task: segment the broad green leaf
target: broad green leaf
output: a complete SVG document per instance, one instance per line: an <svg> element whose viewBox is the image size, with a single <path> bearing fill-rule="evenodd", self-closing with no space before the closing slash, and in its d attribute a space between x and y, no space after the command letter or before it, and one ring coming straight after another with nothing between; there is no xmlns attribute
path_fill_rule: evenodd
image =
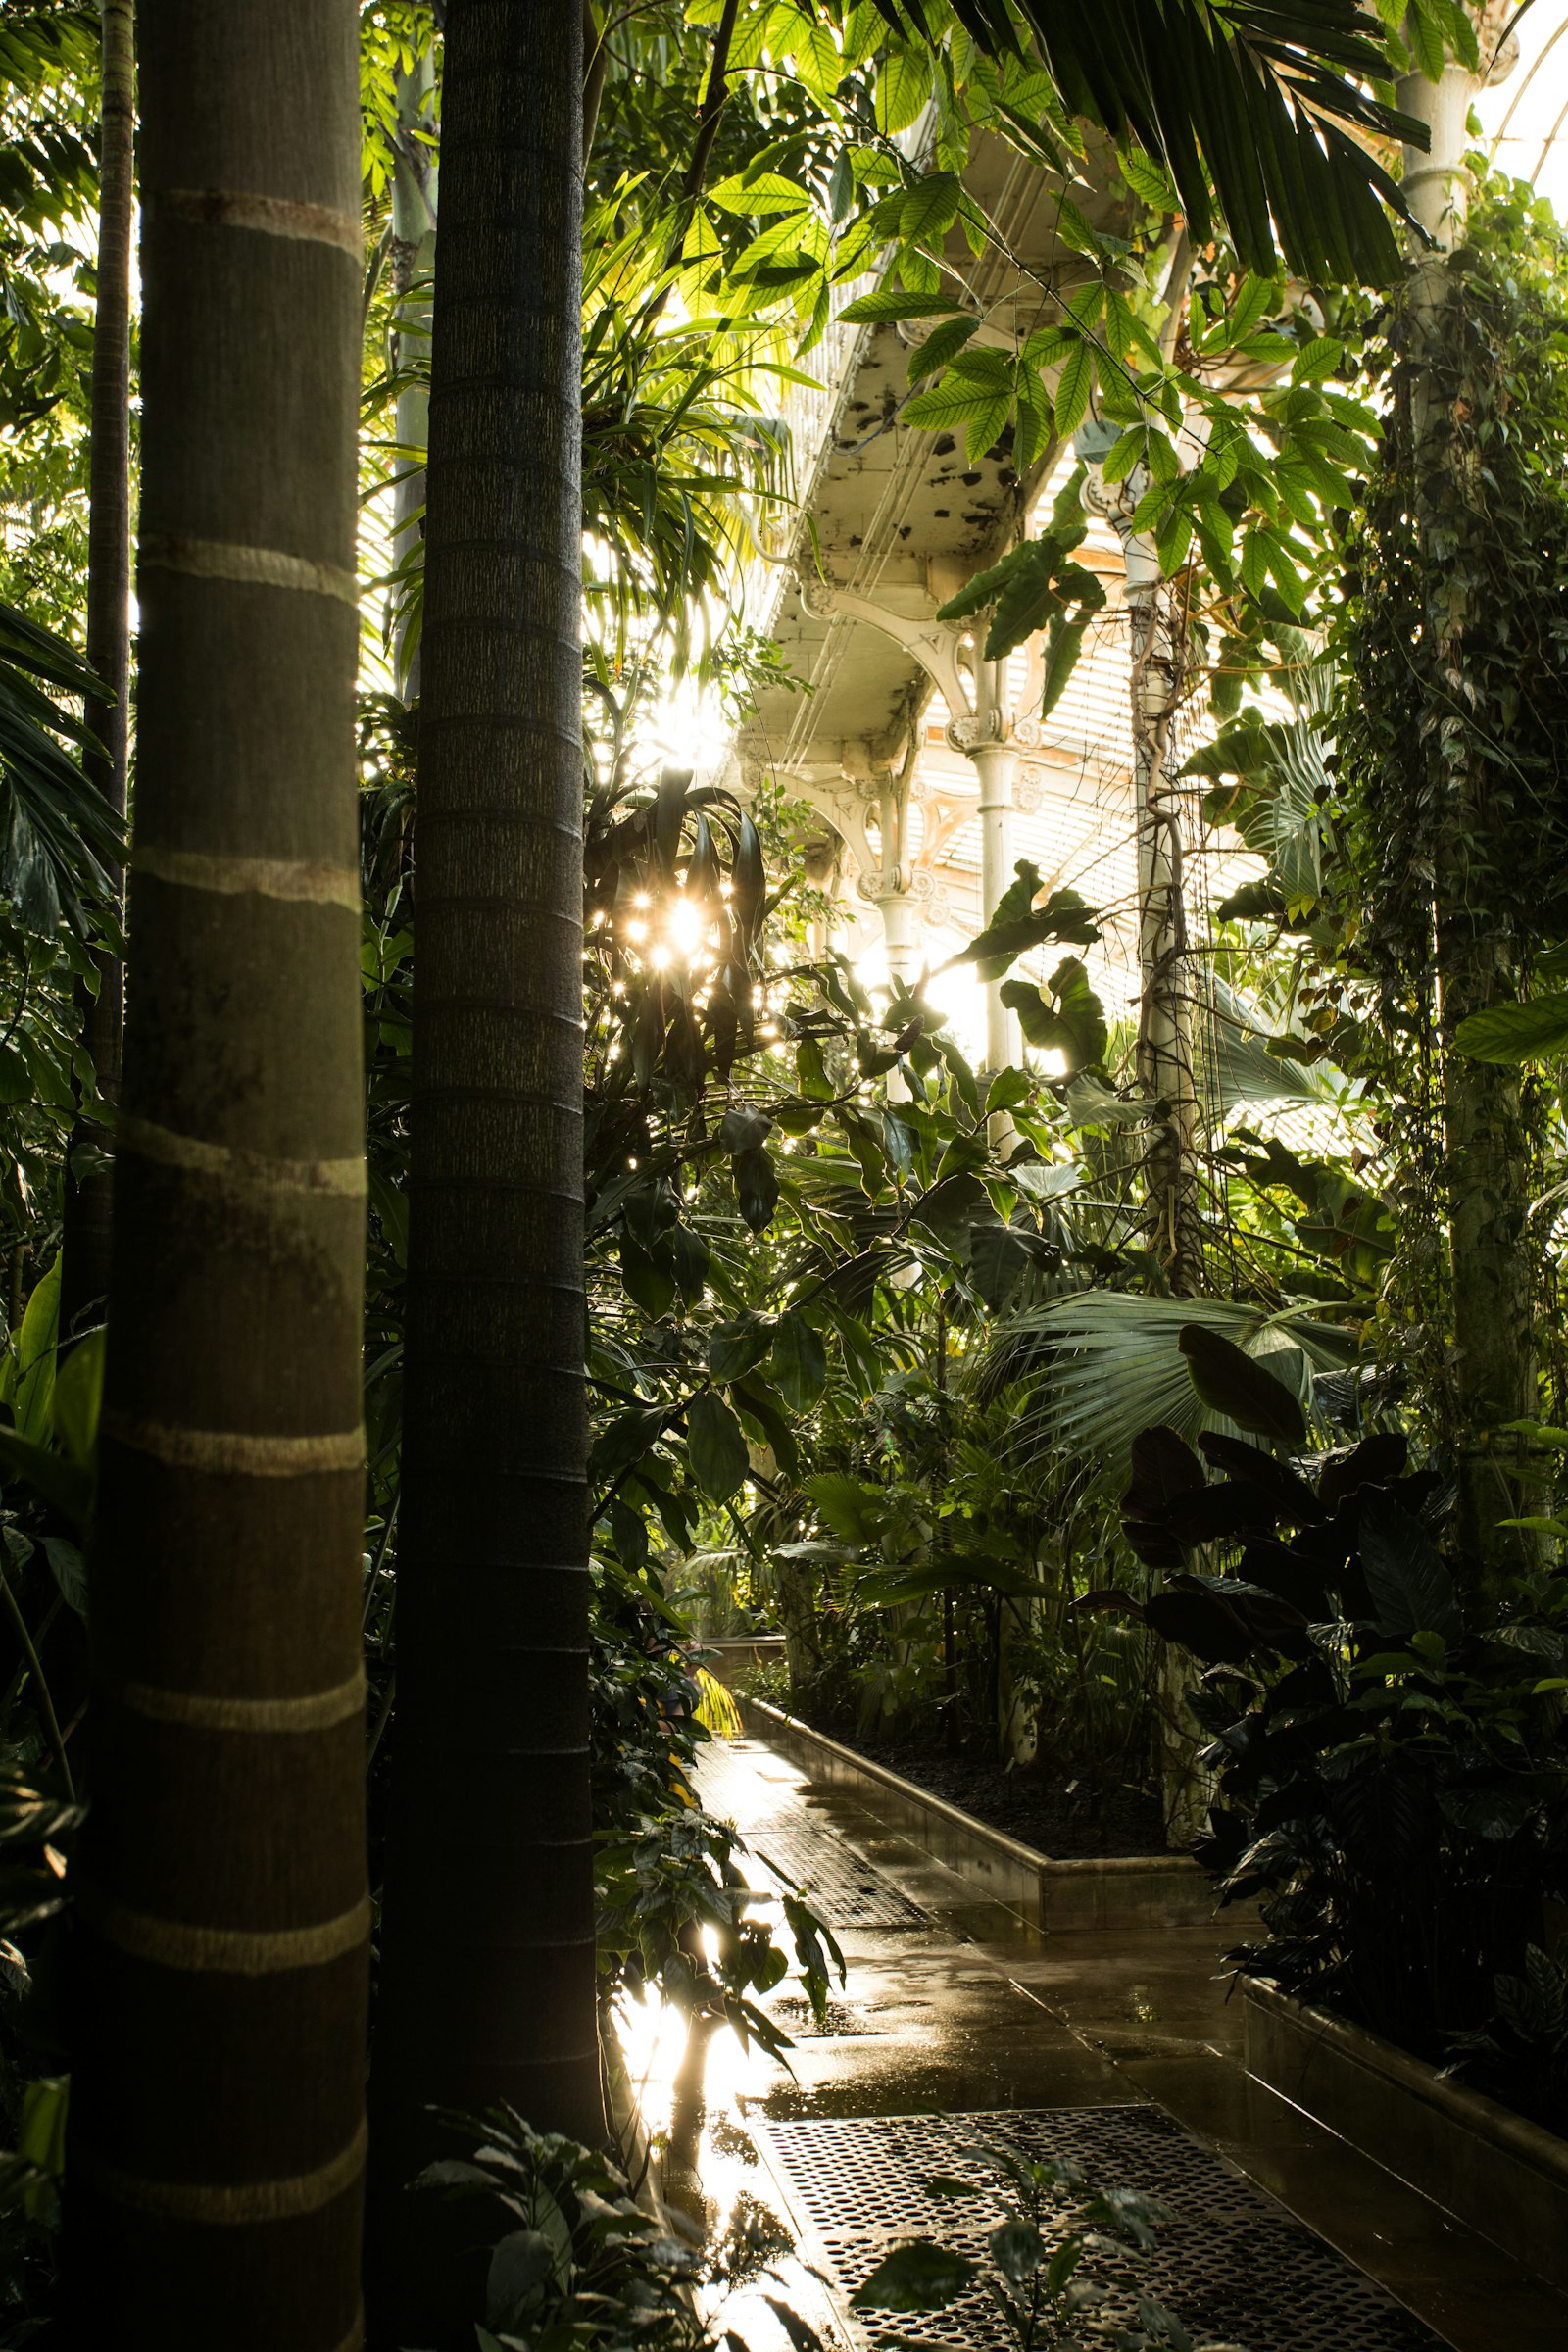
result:
<svg viewBox="0 0 1568 2352"><path fill-rule="evenodd" d="M1064 439L1074 432L1087 411L1094 380L1094 362L1090 346L1081 340L1071 346L1063 363L1054 400L1054 422L1058 437Z"/></svg>
<svg viewBox="0 0 1568 2352"><path fill-rule="evenodd" d="M956 314L967 317L951 297L940 294L911 293L902 289L883 287L859 298L845 308L840 317L848 323L884 323L921 317Z"/></svg>
<svg viewBox="0 0 1568 2352"><path fill-rule="evenodd" d="M825 1472L805 1480L804 1491L816 1507L817 1515L832 1532L850 1544L862 1544L870 1541L883 1505L880 1494L845 1472Z"/></svg>
<svg viewBox="0 0 1568 2352"><path fill-rule="evenodd" d="M623 1408L611 1420L594 1441L590 1458L590 1479L596 1483L612 1479L641 1459L662 1435L667 1415L665 1407L655 1405L636 1405Z"/></svg>
<svg viewBox="0 0 1568 2352"><path fill-rule="evenodd" d="M90 1474L63 1455L7 1428L0 1427L0 1482L19 1477L67 1518L82 1537L90 1525L95 1482Z"/></svg>
<svg viewBox="0 0 1568 2352"><path fill-rule="evenodd" d="M999 979L1018 956L1048 940L1082 945L1095 945L1102 936L1097 915L1077 892L1068 887L1053 891L1044 906L1019 914L1004 914L1002 906L990 926L951 959L952 963L973 962L982 981Z"/></svg>
<svg viewBox="0 0 1568 2352"><path fill-rule="evenodd" d="M1053 430L1052 405L1042 377L1030 368L1019 366L1016 383L1017 415L1013 451L1013 465L1021 472L1026 471L1051 442Z"/></svg>
<svg viewBox="0 0 1568 2352"><path fill-rule="evenodd" d="M743 1486L749 1469L746 1442L738 1420L727 1404L713 1391L704 1391L693 1397L687 1407L688 1450L692 1473L699 1487L714 1501L727 1501Z"/></svg>
<svg viewBox="0 0 1568 2352"><path fill-rule="evenodd" d="M932 70L929 59L911 46L901 43L893 46L878 75L875 102L877 129L889 138L912 126L918 120L932 93Z"/></svg>
<svg viewBox="0 0 1568 2352"><path fill-rule="evenodd" d="M747 1315L716 1326L710 1341L708 1357L710 1372L715 1381L731 1382L742 1378L763 1359L774 1343L773 1327L760 1316Z"/></svg>
<svg viewBox="0 0 1568 2352"><path fill-rule="evenodd" d="M975 315L964 315L944 319L910 352L907 371L911 384L947 365L977 330L982 321Z"/></svg>
<svg viewBox="0 0 1568 2352"><path fill-rule="evenodd" d="M1333 375L1343 361L1343 346L1337 338L1319 333L1298 353L1292 367L1292 382L1298 384L1315 381Z"/></svg>
<svg viewBox="0 0 1568 2352"><path fill-rule="evenodd" d="M1568 992L1550 992L1520 1003L1503 1004L1471 1015L1460 1022L1453 1036L1457 1051L1470 1059L1513 1065L1568 1054Z"/></svg>
<svg viewBox="0 0 1568 2352"><path fill-rule="evenodd" d="M1102 1062L1110 1036L1102 1002L1090 984L1083 960L1069 956L1054 971L1049 984L1050 994L1022 980L1004 983L1001 1000L1018 1014L1026 1041L1039 1048L1061 1054L1069 1077Z"/></svg>
<svg viewBox="0 0 1568 2352"><path fill-rule="evenodd" d="M1161 212L1175 213L1181 209L1179 196L1167 172L1141 148L1130 148L1118 156L1118 166L1128 184L1143 202Z"/></svg>
<svg viewBox="0 0 1568 2352"><path fill-rule="evenodd" d="M968 466L975 466L997 443L1005 425L1012 407L1011 390L997 395L988 410L969 418L965 426L965 453Z"/></svg>
<svg viewBox="0 0 1568 2352"><path fill-rule="evenodd" d="M1458 1639L1463 1630L1453 1580L1426 1530L1384 1490L1372 1489L1362 1502L1360 1516L1360 1559L1382 1632L1403 1641L1423 1632L1440 1634L1446 1642Z"/></svg>
<svg viewBox="0 0 1568 2352"><path fill-rule="evenodd" d="M827 1363L825 1345L820 1335L798 1310L783 1314L773 1335L770 1362L773 1379L787 1403L797 1412L808 1411L819 1397L826 1383Z"/></svg>
<svg viewBox="0 0 1568 2352"><path fill-rule="evenodd" d="M1232 348L1247 338L1252 330L1277 305L1280 299L1280 288L1275 281L1252 274L1248 274L1225 320L1222 337L1225 346Z"/></svg>
<svg viewBox="0 0 1568 2352"><path fill-rule="evenodd" d="M1097 279L1090 283L1073 289L1064 300L1062 306L1064 320L1082 336L1089 335L1101 318L1105 303L1106 289L1102 280Z"/></svg>
<svg viewBox="0 0 1568 2352"><path fill-rule="evenodd" d="M59 1251L31 1294L17 1337L17 1373L14 1405L14 1425L23 1438L42 1444L51 1432L62 1261Z"/></svg>
<svg viewBox="0 0 1568 2352"><path fill-rule="evenodd" d="M74 1345L56 1378L53 1405L54 1435L68 1456L81 1468L90 1468L94 1462L104 1382L107 1333L100 1327Z"/></svg>
<svg viewBox="0 0 1568 2352"><path fill-rule="evenodd" d="M943 2309L969 2288L977 2266L964 2256L927 2239L917 2239L887 2254L850 2298L855 2309L922 2312Z"/></svg>
<svg viewBox="0 0 1568 2352"><path fill-rule="evenodd" d="M1306 1423L1298 1398L1250 1355L1219 1332L1204 1324L1191 1323L1182 1328L1178 1341L1194 1388L1203 1403L1251 1433L1296 1446L1305 1443Z"/></svg>
<svg viewBox="0 0 1568 2352"><path fill-rule="evenodd" d="M903 196L899 226L901 239L906 242L930 244L942 238L957 218L960 196L960 182L954 172L936 172L927 175Z"/></svg>
<svg viewBox="0 0 1568 2352"><path fill-rule="evenodd" d="M32 1075L26 1061L15 1045L8 1042L0 1047L0 1104L9 1107L31 1100L33 1093Z"/></svg>
<svg viewBox="0 0 1568 2352"><path fill-rule="evenodd" d="M764 172L749 184L739 173L726 178L707 192L707 200L729 212L746 217L760 217L772 214L804 213L811 209L811 194L807 188L774 172Z"/></svg>
<svg viewBox="0 0 1568 2352"><path fill-rule="evenodd" d="M791 53L801 80L808 92L822 104L830 102L837 91L842 74L842 61L831 31L825 24L808 23L791 36Z"/></svg>
<svg viewBox="0 0 1568 2352"><path fill-rule="evenodd" d="M1000 405L1002 421L1005 416L1011 393L957 374L952 366L940 382L915 395L903 409L905 422L931 430L951 430L974 420L986 421L997 414Z"/></svg>
<svg viewBox="0 0 1568 2352"><path fill-rule="evenodd" d="M770 1222L779 1198L778 1176L772 1157L765 1149L758 1147L735 1153L731 1163L737 1200L743 1219L753 1232L761 1233Z"/></svg>
<svg viewBox="0 0 1568 2352"><path fill-rule="evenodd" d="M619 1247L620 1277L628 1296L643 1312L657 1321L664 1315L673 1301L676 1287L673 1271L659 1262L628 1234L622 1234Z"/></svg>

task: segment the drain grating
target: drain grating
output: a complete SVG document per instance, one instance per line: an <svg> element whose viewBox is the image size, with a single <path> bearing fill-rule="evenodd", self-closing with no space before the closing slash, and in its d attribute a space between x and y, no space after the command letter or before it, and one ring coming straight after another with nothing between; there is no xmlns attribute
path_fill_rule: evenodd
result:
<svg viewBox="0 0 1568 2352"><path fill-rule="evenodd" d="M759 1773L755 1750L716 1738L700 1746L695 1766L697 1788L703 1807L719 1819L733 1820L750 1806L755 1808L760 1795L765 1799L772 1791Z"/></svg>
<svg viewBox="0 0 1568 2352"><path fill-rule="evenodd" d="M976 2257L1005 2209L986 2143L1033 2158L1070 2157L1098 2186L1133 2188L1159 2200L1173 2216L1153 2253L1096 2253L1087 2268L1116 2290L1111 2316L1130 2326L1140 2296L1151 2296L1178 2316L1197 2342L1218 2342L1250 2352L1441 2352L1440 2339L1394 2300L1186 2133L1160 2108L1142 2105L879 2119L748 2120L843 2296L852 2292L895 2242L928 2234ZM1007 2351L1013 2343L982 2285L941 2313L867 2316L861 2340L873 2347L928 2345L934 2352ZM921 2183L940 2173L980 2184L986 2194L961 2201L933 2198Z"/></svg>
<svg viewBox="0 0 1568 2352"><path fill-rule="evenodd" d="M826 1829L800 1808L745 1831L746 1843L757 1853L803 1886L821 1914L832 1928L906 1929L929 1926L928 1916L839 1836Z"/></svg>

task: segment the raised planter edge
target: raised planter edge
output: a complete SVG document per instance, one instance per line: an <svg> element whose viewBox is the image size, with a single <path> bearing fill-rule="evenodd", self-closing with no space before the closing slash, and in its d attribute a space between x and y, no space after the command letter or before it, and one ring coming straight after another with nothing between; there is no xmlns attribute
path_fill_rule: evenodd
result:
<svg viewBox="0 0 1568 2352"><path fill-rule="evenodd" d="M1438 2070L1350 2021L1296 2000L1268 1979L1242 1979L1246 2061L1249 2074L1556 2287L1568 2288L1568 2141L1463 2083L1442 2080Z"/></svg>
<svg viewBox="0 0 1568 2352"><path fill-rule="evenodd" d="M1214 1905L1207 1876L1188 1855L1056 1859L1043 1854L763 1700L747 1696L739 1702L746 1727L818 1777L859 1794L917 1844L985 1892L1008 1904L1035 1926L1060 1930L1207 1923Z"/></svg>

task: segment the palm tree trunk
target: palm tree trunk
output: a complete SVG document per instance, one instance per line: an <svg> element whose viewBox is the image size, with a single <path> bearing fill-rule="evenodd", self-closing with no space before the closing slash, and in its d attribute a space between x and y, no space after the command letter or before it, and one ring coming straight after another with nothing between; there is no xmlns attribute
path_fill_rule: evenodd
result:
<svg viewBox="0 0 1568 2352"><path fill-rule="evenodd" d="M353 695L357 646L354 574L360 262L357 15L350 0L145 0L142 13L144 381L139 787L130 898L131 956L92 1595L91 1810L76 1879L79 1996L67 2199L74 2340L134 2352L344 2352L361 2341L359 2269L368 1933L359 1600L364 1477L359 1390L364 1195Z"/></svg>
<svg viewBox="0 0 1568 2352"><path fill-rule="evenodd" d="M89 704L84 716L104 750L85 755L84 771L121 818L125 814L128 758L130 531L129 438L131 251L134 175L135 51L134 0L101 0L100 201L91 400L86 656L112 699ZM103 1304L109 1286L112 1177L106 1168L75 1176L68 1162L65 1183L60 1329L63 1339ZM91 1061L99 1093L111 1104L119 1100L124 977L118 956L99 956L97 990L79 990L83 1047ZM96 1124L76 1122L71 1152L102 1139Z"/></svg>
<svg viewBox="0 0 1568 2352"><path fill-rule="evenodd" d="M377 2123L376 2220L394 2268L406 2224L395 2186L430 2142L426 2103L474 2109L504 2096L538 2126L597 2137L602 2128L596 2022L589 1765L587 1517L581 1104L580 390L582 0L449 0L443 83L442 225L432 351L419 808L408 1335L398 1607L398 1706L373 2092Z"/></svg>

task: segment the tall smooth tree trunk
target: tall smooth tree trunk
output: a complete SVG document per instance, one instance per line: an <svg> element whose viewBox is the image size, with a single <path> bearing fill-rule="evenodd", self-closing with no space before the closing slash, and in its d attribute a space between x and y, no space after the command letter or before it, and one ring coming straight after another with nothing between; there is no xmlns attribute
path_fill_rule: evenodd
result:
<svg viewBox="0 0 1568 2352"><path fill-rule="evenodd" d="M1141 985L1137 1062L1139 1080L1157 1110L1145 1168L1151 1245L1175 1295L1194 1296L1203 1287L1202 1237L1197 1152L1198 1107L1193 1063L1192 990L1185 896L1181 794L1174 778L1170 735L1180 688L1180 660L1169 591L1149 551L1143 564L1135 564L1136 545L1128 540L1128 603L1131 625L1133 777L1137 829Z"/></svg>
<svg viewBox="0 0 1568 2352"><path fill-rule="evenodd" d="M395 368L428 367L438 203L438 163L425 138L435 129L436 74L432 50L416 58L411 71L399 73L397 86L399 143L391 195L393 234L390 260L398 305L392 356ZM393 558L395 566L403 566L418 548L426 491L425 468L415 455L399 455L393 502ZM405 383L396 399L394 435L401 452L423 452L427 442L429 399L427 378ZM410 631L404 623L395 632L393 667L399 690L411 704L420 696L422 662L417 638L410 648Z"/></svg>
<svg viewBox="0 0 1568 2352"><path fill-rule="evenodd" d="M359 1562L365 1494L360 1364L364 1177L354 719L356 450L361 269L357 14L350 0L143 0L143 396L139 777L130 890L130 961L92 1601L91 1808L74 1882L79 1977L67 2197L74 2342L139 2352L347 2352L359 2343L368 1934Z"/></svg>
<svg viewBox="0 0 1568 2352"><path fill-rule="evenodd" d="M441 2141L421 2110L509 2100L535 2125L594 2138L602 2130L596 2013L589 1756L585 1322L582 1187L580 513L581 0L449 0L443 78L442 222L432 355L418 817L413 1129L394 1781L372 2092L378 2133L374 2286L395 2265L406 2226L396 2182Z"/></svg>
<svg viewBox="0 0 1568 2352"><path fill-rule="evenodd" d="M1077 453L1087 466L1083 504L1109 520L1123 546L1130 643L1130 711L1133 757L1131 781L1137 845L1140 978L1137 1076L1155 1110L1144 1167L1148 1241L1176 1296L1193 1296L1203 1288L1203 1259L1192 1027L1192 986L1186 907L1181 795L1174 773L1171 732L1181 691L1181 635L1153 542L1132 528L1132 518L1149 478L1141 467L1120 484L1106 484L1101 466L1114 429L1094 425L1078 435Z"/></svg>
<svg viewBox="0 0 1568 2352"><path fill-rule="evenodd" d="M86 657L112 699L87 705L85 721L104 749L85 754L84 771L120 817L126 811L128 756L130 533L129 443L131 252L134 186L135 65L135 0L101 0L100 196L90 421ZM107 1167L75 1175L68 1164L65 1187L60 1330L66 1336L103 1305L109 1288L112 1177ZM91 1061L99 1093L110 1104L118 1102L121 1079L124 973L117 956L99 956L97 993L81 992L82 1045ZM103 1140L96 1123L78 1121L72 1136L72 1152Z"/></svg>

